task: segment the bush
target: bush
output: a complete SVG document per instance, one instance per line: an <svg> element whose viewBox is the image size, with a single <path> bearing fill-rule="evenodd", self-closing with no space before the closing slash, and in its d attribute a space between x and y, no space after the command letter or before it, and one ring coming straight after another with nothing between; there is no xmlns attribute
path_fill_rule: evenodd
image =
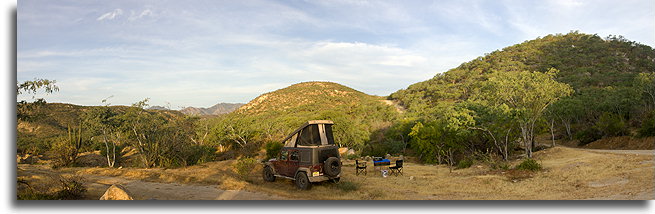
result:
<svg viewBox="0 0 655 214"><path fill-rule="evenodd" d="M589 128L582 130L575 134L574 138L578 140L579 141L578 146L582 146L588 144L597 140L601 138L603 136L602 135L599 130L593 127L589 127Z"/></svg>
<svg viewBox="0 0 655 214"><path fill-rule="evenodd" d="M502 162L503 163L495 163L491 165L491 168L494 169L504 170L508 170L510 169L510 165L506 163Z"/></svg>
<svg viewBox="0 0 655 214"><path fill-rule="evenodd" d="M360 158L360 155L356 154L348 154L350 155L346 155L346 159L350 160L354 160Z"/></svg>
<svg viewBox="0 0 655 214"><path fill-rule="evenodd" d="M250 173L255 167L257 165L257 161L253 158L247 157L242 157L237 160L234 166L235 169L238 175L244 180L248 180L248 177Z"/></svg>
<svg viewBox="0 0 655 214"><path fill-rule="evenodd" d="M216 148L210 146L198 145L193 145L189 150L186 159L187 164L190 165L200 164L212 161L215 159Z"/></svg>
<svg viewBox="0 0 655 214"><path fill-rule="evenodd" d="M61 189L55 193L55 198L62 200L75 200L82 199L87 190L83 183L83 177L73 176L71 177L64 177L59 180L60 181Z"/></svg>
<svg viewBox="0 0 655 214"><path fill-rule="evenodd" d="M266 156L266 160L277 157L280 151L283 146L283 144L279 142L269 142L265 144Z"/></svg>
<svg viewBox="0 0 655 214"><path fill-rule="evenodd" d="M642 122L641 126L638 130L638 136L641 137L655 136L655 111L651 111L650 113L646 114L646 116Z"/></svg>
<svg viewBox="0 0 655 214"><path fill-rule="evenodd" d="M538 171L542 169L542 166L535 160L530 158L525 160L515 167L515 169L520 170Z"/></svg>
<svg viewBox="0 0 655 214"><path fill-rule="evenodd" d="M84 195L87 191L86 187L83 184L83 178L78 176L73 176L69 177L59 177L59 189L54 192L46 192L37 190L31 187L29 183L23 179L18 179L18 184L17 199L20 200L75 200L84 199Z"/></svg>
<svg viewBox="0 0 655 214"><path fill-rule="evenodd" d="M596 122L595 127L606 137L620 136L627 135L628 131L627 126L622 116L616 114L604 112L600 117L598 121Z"/></svg>
<svg viewBox="0 0 655 214"><path fill-rule="evenodd" d="M464 159L460 161L459 161L456 167L458 169L469 168L471 165L472 167L473 161L469 159Z"/></svg>

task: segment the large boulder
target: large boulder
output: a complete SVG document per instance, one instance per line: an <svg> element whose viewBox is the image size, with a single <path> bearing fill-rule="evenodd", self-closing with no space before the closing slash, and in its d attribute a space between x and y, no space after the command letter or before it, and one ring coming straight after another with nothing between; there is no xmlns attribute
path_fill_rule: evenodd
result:
<svg viewBox="0 0 655 214"><path fill-rule="evenodd" d="M123 186L119 184L115 184L110 187L107 190L101 197L99 200L134 200L130 193Z"/></svg>

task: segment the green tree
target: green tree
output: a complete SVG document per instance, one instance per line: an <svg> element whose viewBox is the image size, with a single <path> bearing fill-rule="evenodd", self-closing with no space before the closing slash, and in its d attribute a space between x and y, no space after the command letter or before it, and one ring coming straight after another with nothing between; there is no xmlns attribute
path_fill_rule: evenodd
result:
<svg viewBox="0 0 655 214"><path fill-rule="evenodd" d="M17 103L17 117L18 121L23 121L33 119L33 114L42 106L46 103L45 99L41 98L36 99L36 96L39 90L39 89L43 89L46 94L50 94L60 90L55 84L56 82L55 80L41 79L35 79L32 81L26 81L22 83L17 83L16 93L19 95L24 94L22 93L32 94L32 102L28 102L27 100L22 100Z"/></svg>
<svg viewBox="0 0 655 214"><path fill-rule="evenodd" d="M543 113L547 107L562 97L568 96L574 91L569 85L555 81L554 79L558 71L555 69L551 69L545 73L522 71L524 72L498 72L491 74L488 80L484 82L482 90L477 99L483 100L487 100L495 106L506 105L515 113L521 133L521 137L527 156L531 158L534 145L535 123L542 117Z"/></svg>

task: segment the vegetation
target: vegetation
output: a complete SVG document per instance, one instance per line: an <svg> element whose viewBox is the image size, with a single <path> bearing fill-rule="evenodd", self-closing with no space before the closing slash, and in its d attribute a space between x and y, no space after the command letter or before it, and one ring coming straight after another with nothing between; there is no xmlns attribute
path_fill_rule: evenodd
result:
<svg viewBox="0 0 655 214"><path fill-rule="evenodd" d="M542 169L542 166L536 160L529 158L527 159L526 159L518 165L514 169L521 170L538 171Z"/></svg>
<svg viewBox="0 0 655 214"><path fill-rule="evenodd" d="M567 34L550 35L495 51L392 94L387 98L368 95L348 87L330 82L304 82L261 95L232 113L200 118L184 115L177 111L147 109L147 98L130 106L112 106L103 99L103 106L86 107L66 104L51 104L39 99L18 102L18 153L42 154L53 151L62 166L75 165L78 153L100 150L107 166L168 167L182 167L217 160L241 158L234 167L246 169L250 160L242 157L271 158L278 153L283 138L308 120L333 120L335 143L357 151L351 158L366 155L404 154L417 157L424 163L448 164L450 169L470 166L477 154L494 155L506 162L493 165L502 168L509 168L506 163L519 147L529 159L536 148L535 135L549 133L552 146L557 138L584 145L602 138L631 135L637 137L655 136L655 51L650 47L614 35L606 38L575 32ZM17 84L17 93L37 94L42 88L46 94L58 91L55 81L36 79ZM388 103L396 103L404 107L399 109ZM128 152L134 159L125 158Z"/></svg>
<svg viewBox="0 0 655 214"><path fill-rule="evenodd" d="M611 36L604 39L594 35L572 32L565 35L550 35L495 51L440 74L429 80L417 83L390 95L390 99L400 102L407 110L405 117L409 124L415 124L409 136L410 147L418 152L421 159L426 162L441 162L441 156L448 156L452 150L460 159L479 151L494 151L506 160L512 150L520 145L529 158L535 146L534 136L549 129L553 142L556 137L571 140L576 140L582 145L604 137L630 135L632 130L638 129L638 136L652 136L651 115L654 108L653 96L655 61L655 52L651 47L626 40L619 36ZM469 130L446 128L449 124L460 124Z"/></svg>

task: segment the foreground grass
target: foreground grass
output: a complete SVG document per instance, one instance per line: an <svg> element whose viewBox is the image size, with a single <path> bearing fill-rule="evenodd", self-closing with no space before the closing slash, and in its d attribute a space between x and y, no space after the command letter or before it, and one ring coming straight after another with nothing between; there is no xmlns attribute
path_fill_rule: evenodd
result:
<svg viewBox="0 0 655 214"><path fill-rule="evenodd" d="M179 169L147 169L67 168L53 172L44 169L44 173L73 174L84 176L107 176L154 182L202 185L211 185L221 189L256 191L294 199L351 200L514 200L533 199L558 200L581 199L654 199L655 162L652 155L616 154L599 153L560 147L536 152L534 157L543 167L542 171L532 172L517 170L492 170L489 166L476 164L469 168L450 171L446 166L425 165L409 162L405 163L404 176L393 176L384 178L370 168L368 175L355 176L354 161L344 161L342 184L324 183L316 184L310 191L301 191L296 189L292 181L278 178L275 182L264 182L261 177L261 165L257 166L244 181L234 171L234 161L213 162ZM518 165L522 160L516 160L509 163L513 166Z"/></svg>

